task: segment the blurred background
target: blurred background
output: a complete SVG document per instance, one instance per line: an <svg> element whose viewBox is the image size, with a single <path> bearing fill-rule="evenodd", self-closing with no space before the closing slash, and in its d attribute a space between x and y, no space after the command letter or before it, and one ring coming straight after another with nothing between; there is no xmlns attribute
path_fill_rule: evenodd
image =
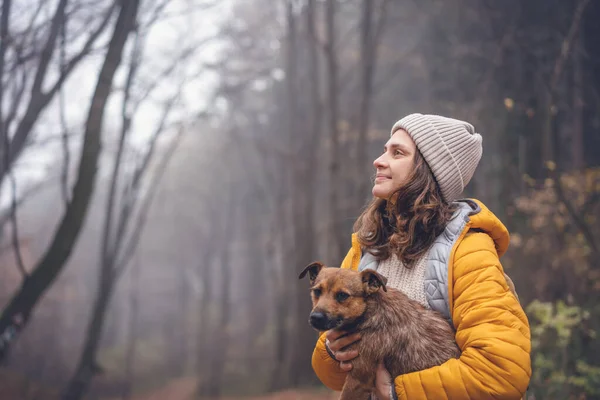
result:
<svg viewBox="0 0 600 400"><path fill-rule="evenodd" d="M321 386L311 369L310 359L316 336L307 321L310 308L308 282L297 280L302 267L315 259L337 267L350 246L352 225L371 195L372 160L380 154L394 121L411 112L436 113L470 121L484 137L484 157L464 196L480 198L511 230L511 247L501 261L514 282L532 327L533 369L528 399L600 399L600 108L600 2L591 0L92 0L2 0L0 24L0 399L158 399L181 400L211 398L332 399L337 395Z"/></svg>

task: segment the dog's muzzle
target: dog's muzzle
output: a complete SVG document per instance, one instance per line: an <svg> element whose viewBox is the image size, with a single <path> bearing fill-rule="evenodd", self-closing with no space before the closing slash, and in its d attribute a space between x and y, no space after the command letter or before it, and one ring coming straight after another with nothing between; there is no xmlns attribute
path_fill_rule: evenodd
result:
<svg viewBox="0 0 600 400"><path fill-rule="evenodd" d="M311 312L309 319L310 325L314 328L321 331L329 330L335 328L340 324L340 320L336 318L332 318L328 317L325 313L317 311L313 311L315 312Z"/></svg>

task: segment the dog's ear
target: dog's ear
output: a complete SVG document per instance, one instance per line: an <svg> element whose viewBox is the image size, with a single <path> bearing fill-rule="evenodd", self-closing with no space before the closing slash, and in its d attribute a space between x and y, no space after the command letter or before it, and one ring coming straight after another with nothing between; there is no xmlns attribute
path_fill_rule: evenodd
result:
<svg viewBox="0 0 600 400"><path fill-rule="evenodd" d="M381 288L385 291L387 291L386 285L387 283L387 278L381 275L375 271L370 269L367 269L361 272L361 277L365 288L365 292L370 295L376 292Z"/></svg>
<svg viewBox="0 0 600 400"><path fill-rule="evenodd" d="M321 270L324 266L322 263L318 262L313 262L304 268L304 270L300 273L299 278L300 279L304 278L304 277L308 272L311 285L316 279L316 278Z"/></svg>

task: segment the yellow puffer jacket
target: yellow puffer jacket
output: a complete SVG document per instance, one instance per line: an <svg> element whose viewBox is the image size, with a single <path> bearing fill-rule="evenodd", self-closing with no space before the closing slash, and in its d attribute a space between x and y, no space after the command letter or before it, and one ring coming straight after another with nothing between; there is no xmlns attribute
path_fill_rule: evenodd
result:
<svg viewBox="0 0 600 400"><path fill-rule="evenodd" d="M448 275L449 308L456 331L456 341L462 351L460 358L450 360L439 366L425 370L395 377L394 383L398 400L430 399L434 400L473 399L520 399L527 389L531 375L530 351L531 347L530 330L527 318L515 295L510 290L499 259L508 248L509 240L508 231L498 218L481 203L477 202L481 208L480 212L472 216L450 252ZM325 347L325 334L322 334L317 342L312 358L313 369L321 381L332 390L341 391L347 374L339 368L339 363L330 356ZM357 238L353 235L351 248L340 267L357 270L362 252Z"/></svg>

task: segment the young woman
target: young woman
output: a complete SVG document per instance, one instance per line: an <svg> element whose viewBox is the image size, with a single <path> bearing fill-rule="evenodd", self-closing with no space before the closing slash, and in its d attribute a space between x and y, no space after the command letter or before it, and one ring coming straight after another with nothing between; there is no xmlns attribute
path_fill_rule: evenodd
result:
<svg viewBox="0 0 600 400"><path fill-rule="evenodd" d="M397 288L425 306L440 312L456 330L456 342L462 351L460 358L426 370L393 377L380 365L377 371L375 396L380 400L389 399L520 399L526 391L531 375L530 352L531 346L528 320L516 296L512 283L504 273L499 259L508 248L509 232L497 217L477 200L458 200L471 178L482 155L482 139L470 123L435 115L410 114L395 124L382 155L374 161L376 176L372 191L374 198L356 222L352 239L352 246L340 267L361 270L371 267L388 278L388 286ZM322 334L315 347L312 359L313 369L324 384L334 390L341 390L353 359L361 356L355 351L348 351L344 348L360 338L358 334L332 330Z"/></svg>

